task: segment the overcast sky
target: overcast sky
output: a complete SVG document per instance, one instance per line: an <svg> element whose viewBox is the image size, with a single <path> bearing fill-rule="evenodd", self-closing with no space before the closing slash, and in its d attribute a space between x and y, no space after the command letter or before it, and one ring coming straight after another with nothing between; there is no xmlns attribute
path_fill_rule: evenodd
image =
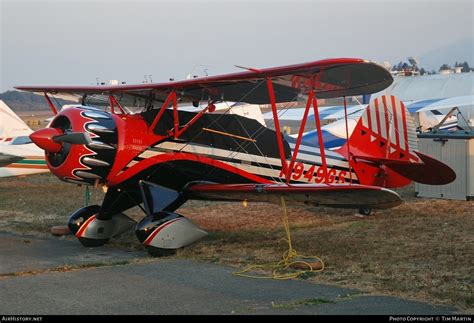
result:
<svg viewBox="0 0 474 323"><path fill-rule="evenodd" d="M444 50L452 44L467 44L462 52L453 54L452 60L465 60L473 57L474 4L473 0L353 1L272 1L268 0L250 1L105 1L41 1L1 0L0 92L11 89L14 85L63 84L96 84L96 76L103 82L113 79L134 83L143 82L145 74L151 74L154 81L165 81L172 77L179 79L185 78L188 73L203 74L203 65L208 66L208 74L218 74L238 71L233 64L256 67L266 67L291 64L335 57L358 57L395 64L409 56L421 57ZM429 69L437 69L433 62ZM474 66L474 58L469 62Z"/></svg>

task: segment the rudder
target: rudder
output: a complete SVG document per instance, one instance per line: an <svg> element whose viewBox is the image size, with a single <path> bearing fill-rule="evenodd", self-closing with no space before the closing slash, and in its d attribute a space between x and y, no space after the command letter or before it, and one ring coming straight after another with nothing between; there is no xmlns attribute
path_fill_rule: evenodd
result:
<svg viewBox="0 0 474 323"><path fill-rule="evenodd" d="M421 157L417 151L418 145L415 125L413 119L401 100L392 95L388 96L384 95L373 100L367 107L346 144L337 151L350 161L361 182L368 185L373 185L391 188L406 186L412 181L429 184L445 184L454 180L455 174L448 166L427 156ZM431 173L438 170L439 174Z"/></svg>

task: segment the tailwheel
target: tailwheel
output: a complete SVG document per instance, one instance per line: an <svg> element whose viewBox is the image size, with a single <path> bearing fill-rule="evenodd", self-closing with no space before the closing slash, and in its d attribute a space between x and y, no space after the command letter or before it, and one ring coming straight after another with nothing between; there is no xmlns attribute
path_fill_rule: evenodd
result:
<svg viewBox="0 0 474 323"><path fill-rule="evenodd" d="M368 216L372 214L372 209L370 208L361 208L358 210L359 214L366 216Z"/></svg>
<svg viewBox="0 0 474 323"><path fill-rule="evenodd" d="M144 247L146 248L146 249L149 254L153 257L166 257L175 255L177 253L177 249L167 249L155 247L149 245Z"/></svg>

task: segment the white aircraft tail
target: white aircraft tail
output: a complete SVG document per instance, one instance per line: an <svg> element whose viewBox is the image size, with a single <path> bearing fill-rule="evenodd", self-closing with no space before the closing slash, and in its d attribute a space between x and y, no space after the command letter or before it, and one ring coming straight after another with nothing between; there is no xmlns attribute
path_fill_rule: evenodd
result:
<svg viewBox="0 0 474 323"><path fill-rule="evenodd" d="M27 136L33 132L31 128L12 111L4 102L0 100L0 143L5 143L11 141L13 137L23 136Z"/></svg>
<svg viewBox="0 0 474 323"><path fill-rule="evenodd" d="M254 104L250 104L244 103L240 104L232 102L225 102L216 104L216 113L226 113L239 115L251 119L253 119L265 126L265 121L259 105Z"/></svg>

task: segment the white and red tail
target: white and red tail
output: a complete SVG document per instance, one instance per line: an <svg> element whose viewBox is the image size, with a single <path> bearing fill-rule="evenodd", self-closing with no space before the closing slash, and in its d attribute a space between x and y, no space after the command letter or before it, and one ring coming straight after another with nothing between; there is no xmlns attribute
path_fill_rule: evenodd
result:
<svg viewBox="0 0 474 323"><path fill-rule="evenodd" d="M0 143L8 143L14 138L18 136L27 136L33 132L30 127L11 110L4 102L0 100Z"/></svg>
<svg viewBox="0 0 474 323"><path fill-rule="evenodd" d="M455 179L455 174L450 167L436 160L417 151L418 147L417 138L414 121L402 101L393 96L383 96L372 100L364 112L346 144L339 149L340 153L351 160L351 164L363 184L387 187L399 187L407 185L412 181L436 185L447 184Z"/></svg>

